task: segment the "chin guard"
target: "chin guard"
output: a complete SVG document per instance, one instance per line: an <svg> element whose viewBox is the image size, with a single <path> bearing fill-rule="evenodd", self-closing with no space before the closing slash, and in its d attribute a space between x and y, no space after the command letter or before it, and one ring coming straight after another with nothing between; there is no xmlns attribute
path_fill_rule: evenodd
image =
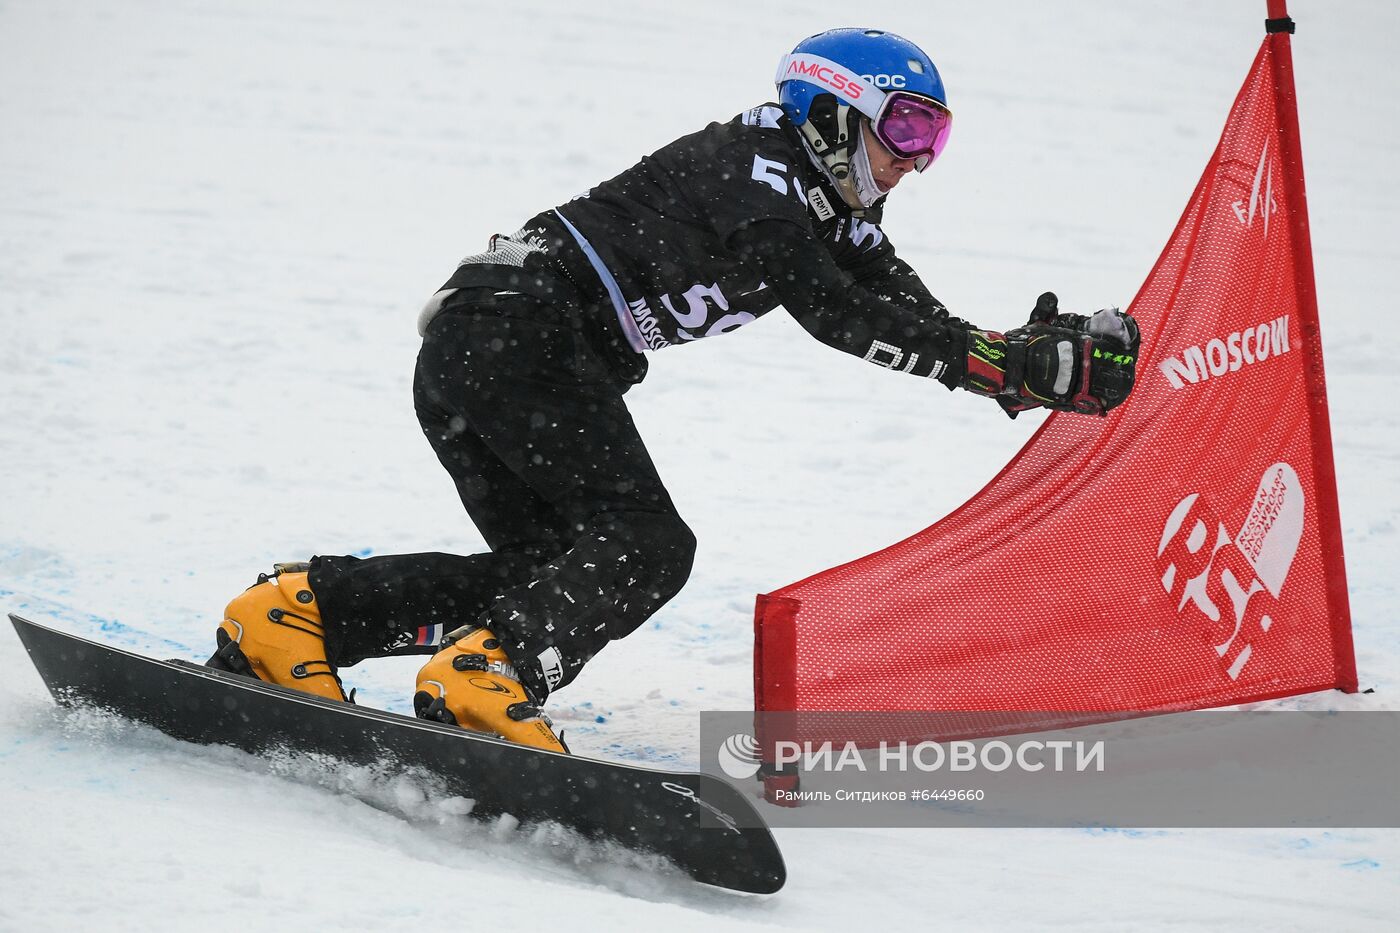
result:
<svg viewBox="0 0 1400 933"><path fill-rule="evenodd" d="M798 127L809 156L856 217L861 217L883 197L875 184L861 128L862 114L851 106L830 96L819 99L813 106L809 119Z"/></svg>

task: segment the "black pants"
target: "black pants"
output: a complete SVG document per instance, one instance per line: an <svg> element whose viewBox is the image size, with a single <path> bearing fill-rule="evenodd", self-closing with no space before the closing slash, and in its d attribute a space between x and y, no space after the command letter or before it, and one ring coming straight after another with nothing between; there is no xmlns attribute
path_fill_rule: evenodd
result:
<svg viewBox="0 0 1400 933"><path fill-rule="evenodd" d="M626 386L594 352L571 317L577 309L550 307L533 298L476 290L462 295L430 324L417 363L413 394L419 423L491 552L467 556L432 553L370 557L317 557L310 578L326 621L328 658L340 666L399 651L424 627L442 625L444 632L471 623L488 626L499 638L526 686L540 699L569 681L608 641L628 635L680 590L691 572L695 537L678 515L622 399Z"/></svg>

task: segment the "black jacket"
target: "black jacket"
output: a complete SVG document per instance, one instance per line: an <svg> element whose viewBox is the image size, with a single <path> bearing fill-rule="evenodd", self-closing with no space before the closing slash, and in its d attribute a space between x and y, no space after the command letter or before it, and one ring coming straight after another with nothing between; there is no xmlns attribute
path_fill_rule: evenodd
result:
<svg viewBox="0 0 1400 933"><path fill-rule="evenodd" d="M510 237L494 237L487 252L467 257L434 299L438 306L457 288L491 287L579 305L591 338L620 369L632 369L634 382L646 371L642 353L731 331L782 304L818 340L877 364L937 380L953 389L963 376L968 324L952 317L901 258L879 225L882 202L856 217L808 157L799 134L777 105L766 104L673 142L570 202L534 217Z"/></svg>

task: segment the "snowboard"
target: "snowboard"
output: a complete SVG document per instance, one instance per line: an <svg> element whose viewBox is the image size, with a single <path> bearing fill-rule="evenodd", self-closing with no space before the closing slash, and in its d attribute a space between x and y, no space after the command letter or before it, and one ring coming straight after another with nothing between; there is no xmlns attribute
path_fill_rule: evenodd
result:
<svg viewBox="0 0 1400 933"><path fill-rule="evenodd" d="M424 768L441 780L441 791L475 800L472 815L489 819L507 813L525 824L556 823L594 840L609 840L633 850L661 855L698 882L744 892L769 894L782 888L786 869L773 835L743 793L714 776L665 770L539 750L455 727L381 710L337 702L181 660L157 660L61 632L9 614L23 644L56 701L63 705L89 704L151 726L175 738L195 743L229 745L255 754L284 750L319 753L359 765L391 760Z"/></svg>

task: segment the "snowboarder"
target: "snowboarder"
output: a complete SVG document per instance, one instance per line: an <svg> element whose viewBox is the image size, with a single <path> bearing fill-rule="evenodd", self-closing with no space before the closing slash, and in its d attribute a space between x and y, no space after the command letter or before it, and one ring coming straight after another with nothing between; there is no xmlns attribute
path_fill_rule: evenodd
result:
<svg viewBox="0 0 1400 933"><path fill-rule="evenodd" d="M467 257L422 311L413 400L421 427L491 551L469 556L429 553L370 557L324 556L276 568L228 605L209 664L334 699L345 699L337 670L371 657L410 653L433 655L417 676L416 714L547 749L566 750L539 707L608 642L630 634L680 590L691 570L696 541L670 499L624 404L623 394L645 376L647 353L731 331L782 304L815 338L878 365L992 397L1011 415L1030 406L1100 414L1123 402L1132 388L1138 336L1132 317L1112 309L1088 317L1058 313L1053 294L1042 295L1028 324L1002 334L952 317L896 252L879 225L883 200L909 173L927 170L947 143L952 119L940 74L928 56L905 38L875 29L837 29L809 37L782 59L777 76L778 99L679 139L570 202L536 215L510 236L492 236L486 252Z"/></svg>

